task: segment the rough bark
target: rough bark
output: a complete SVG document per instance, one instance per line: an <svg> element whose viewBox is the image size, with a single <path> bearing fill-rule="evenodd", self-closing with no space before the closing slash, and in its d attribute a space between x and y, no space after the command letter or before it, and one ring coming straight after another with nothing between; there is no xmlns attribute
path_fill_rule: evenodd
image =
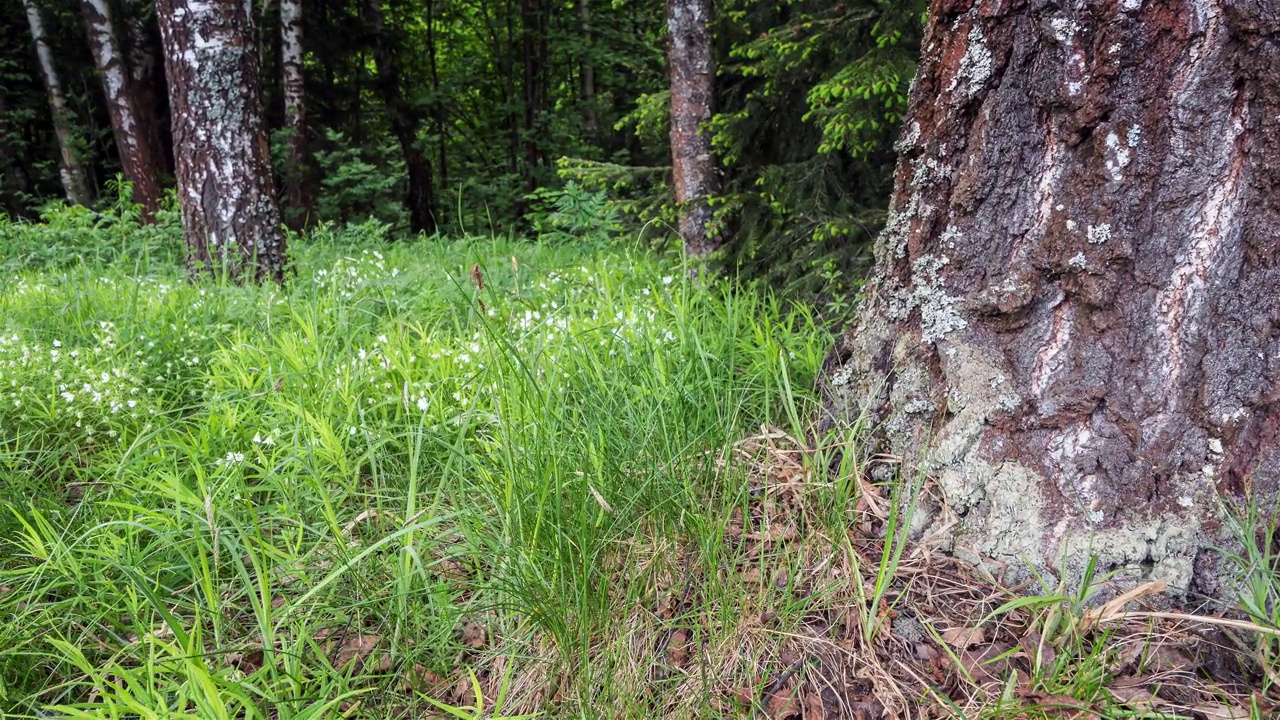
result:
<svg viewBox="0 0 1280 720"><path fill-rule="evenodd" d="M384 26L381 0L365 0L365 20L374 43L374 60L377 68L376 87L388 112L392 134L396 137L405 159L408 178L407 206L411 232L432 234L436 231L435 202L431 163L419 140L422 128L422 121L418 113L405 98L400 86L402 73L396 51Z"/></svg>
<svg viewBox="0 0 1280 720"><path fill-rule="evenodd" d="M286 219L294 229L301 229L306 223L311 210L306 185L306 151L307 147L302 32L302 0L280 0L282 90L284 105L284 126L288 132L286 155L284 164Z"/></svg>
<svg viewBox="0 0 1280 720"><path fill-rule="evenodd" d="M175 147L179 148L176 167L189 274L194 278L225 276L236 282L284 279L285 241L275 195L261 103L258 66L248 5L237 0L157 0L170 92Z"/></svg>
<svg viewBox="0 0 1280 720"><path fill-rule="evenodd" d="M705 256L717 248L719 241L712 231L713 214L709 200L721 190L707 125L711 118L714 95L715 62L710 26L712 10L710 0L667 0L668 42L668 69L670 76L670 139L673 175L679 215L679 232L688 253L697 256Z"/></svg>
<svg viewBox="0 0 1280 720"><path fill-rule="evenodd" d="M70 121L70 117L61 83L47 39L39 9L33 0L22 0L27 17L50 108L55 133L59 146L60 156L59 175L67 200L73 204L87 205L93 198L86 179L86 174L77 149Z"/></svg>
<svg viewBox="0 0 1280 720"><path fill-rule="evenodd" d="M144 221L151 221L160 204L161 192L159 179L158 150L151 144L137 92L113 24L111 7L108 0L83 0L82 7L90 47L103 87L114 139L125 178L133 185L133 198L142 208Z"/></svg>
<svg viewBox="0 0 1280 720"><path fill-rule="evenodd" d="M829 357L825 385L832 421L862 416L876 428L882 447L935 478L939 495L920 501L920 527L937 534L957 552L1017 571L1023 563L1076 575L1092 553L1104 569L1123 568L1127 579L1161 577L1175 587L1215 595L1229 592L1209 546L1226 542L1220 498L1274 496L1280 471L1280 193L1280 8L1246 0L1115 0L1101 3L935 0L902 137L890 220L876 244L877 269L861 318Z"/></svg>

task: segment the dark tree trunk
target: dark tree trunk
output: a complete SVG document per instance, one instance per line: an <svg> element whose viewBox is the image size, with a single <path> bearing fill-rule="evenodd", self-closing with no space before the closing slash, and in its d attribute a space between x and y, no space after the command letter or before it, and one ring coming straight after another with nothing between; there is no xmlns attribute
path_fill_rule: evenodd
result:
<svg viewBox="0 0 1280 720"><path fill-rule="evenodd" d="M115 142L125 178L133 185L133 198L142 207L144 220L151 221L160 204L161 192L159 178L158 149L152 145L147 127L151 119L144 113L112 20L112 13L109 0L83 0L82 7L90 47L103 87Z"/></svg>
<svg viewBox="0 0 1280 720"><path fill-rule="evenodd" d="M668 69L670 77L671 117L670 138L673 176L679 213L679 231L687 252L696 256L704 256L715 250L719 243L712 230L713 212L708 201L721 190L712 150L708 124L712 115L715 70L714 51L710 26L712 11L710 0L667 0L668 43Z"/></svg>
<svg viewBox="0 0 1280 720"><path fill-rule="evenodd" d="M590 140L594 142L598 139L599 129L595 106L596 84L594 63L589 55L593 47L593 36L589 0L577 0L581 29L585 46L587 50L587 56L581 60L580 77L580 91L583 110L584 126Z"/></svg>
<svg viewBox="0 0 1280 720"><path fill-rule="evenodd" d="M225 276L236 282L284 279L285 241L275 194L260 95L259 71L248 5L236 0L157 0L170 92L174 142L178 151L176 169L189 271L193 278Z"/></svg>
<svg viewBox="0 0 1280 720"><path fill-rule="evenodd" d="M374 42L374 58L377 69L376 83L378 92L388 112L392 134L396 137L404 155L408 177L408 194L406 199L411 233L435 233L437 226L434 209L435 204L431 163L420 141L422 122L417 112L404 97L401 87L401 71L396 50L384 26L381 0L365 0L365 19Z"/></svg>
<svg viewBox="0 0 1280 720"><path fill-rule="evenodd" d="M824 386L833 420L859 417L878 429L879 446L936 479L938 494L918 504L954 551L1018 568L1056 569L1065 556L1068 574L1077 575L1092 553L1104 569L1125 568L1127 580L1158 576L1178 588L1219 595L1220 572L1208 547L1227 543L1219 500L1251 493L1274 497L1280 472L1280 197L1280 13L1274 4L1226 0L1092 3L1076 10L1019 2L935 1L903 134L890 220L876 244L877 271L857 326L841 339L829 359Z"/></svg>
<svg viewBox="0 0 1280 720"><path fill-rule="evenodd" d="M172 144L165 131L166 109L161 101L165 86L156 30L148 24L146 4L143 0L128 0L124 19L126 48L125 53L130 79L137 101L139 116L148 146L153 149L156 169L163 173L172 173Z"/></svg>
<svg viewBox="0 0 1280 720"><path fill-rule="evenodd" d="M429 62L433 94L432 103L432 115L437 137L437 170L441 187L448 193L447 130L447 115L440 85L437 42L435 30L436 21L434 1L427 0L425 9L426 17Z"/></svg>
<svg viewBox="0 0 1280 720"><path fill-rule="evenodd" d="M61 83L46 35L39 10L33 0L23 0L23 5L26 13L50 108L55 133L59 146L60 156L59 175L68 203L86 205L93 200L71 126L70 117Z"/></svg>
<svg viewBox="0 0 1280 720"><path fill-rule="evenodd" d="M547 105L547 90L545 82L546 51L545 12L541 0L521 0L521 35L523 52L524 138L526 191L531 192L537 188L538 169L546 162L541 140L541 119Z"/></svg>
<svg viewBox="0 0 1280 720"><path fill-rule="evenodd" d="M286 220L293 229L300 229L307 224L312 209L307 189L306 152L307 144L305 90L303 70L302 19L302 0L280 0L282 90L284 109L284 126L288 133L286 155L284 165Z"/></svg>

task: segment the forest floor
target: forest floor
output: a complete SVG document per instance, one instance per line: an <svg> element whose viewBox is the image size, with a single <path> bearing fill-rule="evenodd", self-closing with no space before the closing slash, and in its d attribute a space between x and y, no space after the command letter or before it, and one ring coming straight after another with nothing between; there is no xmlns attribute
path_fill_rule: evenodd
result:
<svg viewBox="0 0 1280 720"><path fill-rule="evenodd" d="M476 240L385 244L377 228L324 229L293 242L295 273L285 288L186 284L171 235L84 222L61 228L0 227L0 681L0 716L9 717L409 718L628 717L894 718L898 717L1263 718L1276 709L1276 635L1250 623L1190 616L1124 613L1162 590L1150 585L1119 603L1090 603L1095 586L1008 588L906 536L900 491L870 483L867 468L894 458L867 456L856 437L814 439L812 383L830 339L810 313L757 290L693 277L678 260L625 249ZM1280 588L1274 575L1256 574L1264 595Z"/></svg>

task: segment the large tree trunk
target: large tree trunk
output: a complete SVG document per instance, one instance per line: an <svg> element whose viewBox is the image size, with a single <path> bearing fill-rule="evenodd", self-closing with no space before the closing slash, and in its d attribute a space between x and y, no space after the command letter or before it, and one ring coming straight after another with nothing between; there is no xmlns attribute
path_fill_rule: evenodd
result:
<svg viewBox="0 0 1280 720"><path fill-rule="evenodd" d="M280 0L282 85L284 104L284 124L288 134L284 173L285 185L286 218L293 229L301 229L306 223L311 210L306 185L306 133L305 90L303 70L302 19L302 0Z"/></svg>
<svg viewBox="0 0 1280 720"><path fill-rule="evenodd" d="M377 69L376 86L388 113L392 133L400 144L405 159L408 178L408 192L406 200L411 233L434 233L437 227L434 210L435 204L431 163L419 140L422 127L420 116L405 98L400 85L402 75L396 51L384 26L381 0L365 0L366 21L374 43L374 59Z"/></svg>
<svg viewBox="0 0 1280 720"><path fill-rule="evenodd" d="M1211 545L1225 542L1220 497L1274 495L1280 475L1280 192L1280 15L1273 4L1227 0L1181 0L1043 4L935 0L902 138L890 219L876 246L877 267L863 315L829 357L825 388L835 419L861 416L877 428L882 449L905 457L904 474L922 466L941 494L918 504L955 551L1022 569L1023 562L1076 575L1094 553L1103 569L1128 568L1127 580L1158 576L1177 588L1222 594Z"/></svg>
<svg viewBox="0 0 1280 720"><path fill-rule="evenodd" d="M59 145L60 156L59 175L67 200L73 204L87 205L93 199L86 178L86 174L76 146L64 93L38 8L33 0L22 0L28 21L50 107L55 135Z"/></svg>
<svg viewBox="0 0 1280 720"><path fill-rule="evenodd" d="M170 90L174 142L177 149L177 177L189 271L193 277L224 275L234 281L283 280L285 242L275 195L260 96L259 72L248 5L237 0L157 0Z"/></svg>
<svg viewBox="0 0 1280 720"><path fill-rule="evenodd" d="M159 181L158 150L149 141L147 124L151 119L141 111L139 100L113 22L109 0L84 0L82 6L91 51L102 82L113 133L125 178L133 185L134 200L142 206L144 220L151 221L160 204L161 190Z"/></svg>
<svg viewBox="0 0 1280 720"><path fill-rule="evenodd" d="M710 0L667 0L667 17L669 34L668 61L670 80L670 139L674 182L679 215L679 231L687 251L694 256L704 256L715 250L719 242L712 229L713 212L708 201L720 191L719 178L711 147L710 131L706 124L711 120L714 95L715 61L710 25L712 10Z"/></svg>

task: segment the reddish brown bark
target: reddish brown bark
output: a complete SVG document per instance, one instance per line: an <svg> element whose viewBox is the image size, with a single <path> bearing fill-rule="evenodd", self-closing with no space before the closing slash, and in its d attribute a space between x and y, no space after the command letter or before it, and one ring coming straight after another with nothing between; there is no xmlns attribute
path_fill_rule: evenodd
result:
<svg viewBox="0 0 1280 720"><path fill-rule="evenodd" d="M861 319L832 352L825 384L833 419L859 416L879 428L879 445L934 477L941 495L919 505L954 550L1008 564L1078 572L1092 553L1104 569L1128 569L1127 578L1162 577L1178 588L1220 593L1220 571L1208 546L1227 543L1219 498L1274 497L1280 472L1280 203L1280 13L1273 4L1215 0L1128 0L1055 6L1009 1L935 0L904 131L891 218L877 245L877 270Z"/></svg>
<svg viewBox="0 0 1280 720"><path fill-rule="evenodd" d="M153 134L147 130L151 117L144 111L114 27L110 3L106 0L83 0L82 7L90 47L103 87L115 142L125 178L133 185L133 198L142 208L144 221L151 221L160 204L161 194L158 159L161 155L153 143Z"/></svg>
<svg viewBox="0 0 1280 720"><path fill-rule="evenodd" d="M176 167L188 267L192 277L226 277L236 282L284 279L285 241L275 194L260 97L259 71L248 5L238 0L157 0L170 92L174 142L178 149Z"/></svg>
<svg viewBox="0 0 1280 720"><path fill-rule="evenodd" d="M715 62L710 26L712 10L710 0L667 0L668 38L668 69L670 77L670 137L673 176L679 213L679 231L687 251L692 255L704 256L715 250L719 243L712 231L713 212L709 200L719 193L720 186L707 123L711 120L714 95Z"/></svg>

